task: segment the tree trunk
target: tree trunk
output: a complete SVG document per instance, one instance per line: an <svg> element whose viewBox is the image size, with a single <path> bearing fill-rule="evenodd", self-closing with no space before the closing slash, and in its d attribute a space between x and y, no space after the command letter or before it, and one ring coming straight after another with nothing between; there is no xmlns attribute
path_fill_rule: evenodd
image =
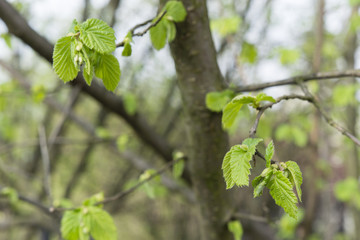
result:
<svg viewBox="0 0 360 240"><path fill-rule="evenodd" d="M194 190L197 197L197 202L200 212L200 228L201 235L204 240L232 239L232 235L228 232L226 224L231 216L232 208L230 202L230 191L226 192L226 188L221 169L222 160L228 148L228 135L222 130L221 123L221 115L210 112L206 107L205 102L206 94L211 91L221 90L223 87L223 79L216 60L216 54L210 31L206 4L206 0L182 0L183 3L187 10L188 14L186 20L177 26L177 37L170 46L172 55L174 59L187 123L187 133L189 165ZM163 0L162 3L167 2Z"/></svg>

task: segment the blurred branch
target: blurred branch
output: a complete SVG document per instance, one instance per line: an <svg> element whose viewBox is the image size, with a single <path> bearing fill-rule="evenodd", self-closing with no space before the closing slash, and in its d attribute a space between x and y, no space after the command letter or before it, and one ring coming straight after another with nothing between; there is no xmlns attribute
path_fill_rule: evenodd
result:
<svg viewBox="0 0 360 240"><path fill-rule="evenodd" d="M232 216L235 218L244 219L253 221L265 223L269 223L269 220L267 218L259 216L257 216L249 214L237 212Z"/></svg>
<svg viewBox="0 0 360 240"><path fill-rule="evenodd" d="M257 91L272 87L274 87L286 85L297 85L299 81L302 82L312 81L325 80L333 79L337 78L358 77L360 77L360 70L348 70L344 71L328 72L317 73L305 75L301 75L280 80L276 81L257 84L253 84L241 86L238 86L232 89L236 92L244 92Z"/></svg>
<svg viewBox="0 0 360 240"><path fill-rule="evenodd" d="M44 182L44 188L47 195L49 199L50 205L52 205L53 200L52 198L50 170L50 161L47 143L45 130L44 126L40 126L38 130L39 137L39 141L42 158L43 162Z"/></svg>
<svg viewBox="0 0 360 240"><path fill-rule="evenodd" d="M303 91L307 97L312 98L312 103L318 110L325 120L329 125L337 130L341 133L346 136L358 146L360 146L360 140L353 135L347 130L334 121L327 113L316 98L310 92L304 83L300 82L298 83Z"/></svg>
<svg viewBox="0 0 360 240"><path fill-rule="evenodd" d="M148 20L142 23L136 25L128 31L131 33L132 37L137 36L135 37L140 37L147 33L149 30L157 25L165 15L166 13L166 11L165 11L158 17L156 17L153 19ZM154 19L158 19L156 21L151 24L145 29L143 31L136 33L135 34L135 30L148 24L152 22ZM116 43L116 47L121 47L125 45L125 41L123 41L117 44Z"/></svg>

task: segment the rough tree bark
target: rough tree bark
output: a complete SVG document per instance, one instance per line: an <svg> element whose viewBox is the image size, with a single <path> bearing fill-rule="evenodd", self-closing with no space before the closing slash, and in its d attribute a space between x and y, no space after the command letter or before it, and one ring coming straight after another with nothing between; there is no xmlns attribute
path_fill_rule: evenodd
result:
<svg viewBox="0 0 360 240"><path fill-rule="evenodd" d="M210 112L206 107L205 102L205 97L208 92L223 89L223 79L217 63L215 49L211 35L207 11L206 0L182 0L183 3L187 10L188 14L186 20L177 26L177 36L174 42L170 45L173 58L175 63L178 80L183 102L184 110L188 128L187 133L189 163L193 188L197 197L200 213L200 217L201 235L203 240L233 239L226 227L226 223L231 216L231 202L230 193L225 191L225 185L221 169L222 160L228 148L228 135L222 130L221 123L221 115ZM162 5L167 1L162 0Z"/></svg>

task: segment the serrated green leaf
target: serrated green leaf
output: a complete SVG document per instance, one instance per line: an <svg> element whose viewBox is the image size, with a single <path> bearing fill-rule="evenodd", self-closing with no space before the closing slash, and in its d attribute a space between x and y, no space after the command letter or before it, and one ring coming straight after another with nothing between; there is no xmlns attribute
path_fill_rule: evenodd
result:
<svg viewBox="0 0 360 240"><path fill-rule="evenodd" d="M293 161L287 161L286 163L287 169L290 173L289 178L291 182L295 187L300 201L301 203L301 198L302 194L301 187L302 181L303 183L302 173L297 163Z"/></svg>
<svg viewBox="0 0 360 240"><path fill-rule="evenodd" d="M240 145L236 145L231 148L231 157L230 162L231 172L232 178L236 185L239 186L249 186L249 179L250 171L251 167L250 162L252 159L252 155L251 153L240 148Z"/></svg>
<svg viewBox="0 0 360 240"><path fill-rule="evenodd" d="M121 74L120 69L119 63L117 59L117 58L110 54L105 54L107 55L100 55L98 64L95 68L95 75L99 78L103 80L104 85L106 89L110 91L114 91L119 83Z"/></svg>
<svg viewBox="0 0 360 240"><path fill-rule="evenodd" d="M256 147L259 143L263 141L263 139L259 138L245 138L247 139L243 140L242 144L244 144L248 146L248 151L252 156L254 155L256 151Z"/></svg>
<svg viewBox="0 0 360 240"><path fill-rule="evenodd" d="M93 49L101 54L105 54L113 52L116 48L114 30L103 21L99 19L90 18L85 22L80 25L80 38L85 45L91 49Z"/></svg>
<svg viewBox="0 0 360 240"><path fill-rule="evenodd" d="M83 75L84 78L87 84L90 86L93 78L94 76L94 68L93 64L86 64L84 68Z"/></svg>
<svg viewBox="0 0 360 240"><path fill-rule="evenodd" d="M285 177L281 171L276 171L273 175L267 186L270 190L270 194L273 198L274 199L276 204L282 207L285 211L287 213L292 217L296 219L297 217L297 211L298 209L296 205L298 201L297 202L297 198L292 190L292 185L288 178Z"/></svg>
<svg viewBox="0 0 360 240"><path fill-rule="evenodd" d="M73 20L68 32L71 33L76 33L75 26L79 25L78 24L78 21L75 19Z"/></svg>
<svg viewBox="0 0 360 240"><path fill-rule="evenodd" d="M167 27L164 21L164 19L161 19L156 26L151 28L150 31L150 36L153 46L156 50L160 50L161 49L165 46L167 37Z"/></svg>
<svg viewBox="0 0 360 240"><path fill-rule="evenodd" d="M257 95L256 98L256 104L258 104L262 101L268 101L273 103L277 102L276 101L273 97L269 96L264 93L261 93Z"/></svg>
<svg viewBox="0 0 360 240"><path fill-rule="evenodd" d="M254 198L259 197L257 196L261 196L263 190L265 185L267 185L264 182L264 177L263 177L261 175L257 176L252 182L252 185L254 189Z"/></svg>
<svg viewBox="0 0 360 240"><path fill-rule="evenodd" d="M271 163L271 159L273 158L274 151L274 147L273 142L272 140L268 145L266 149L265 156L266 163L266 167L270 167Z"/></svg>
<svg viewBox="0 0 360 240"><path fill-rule="evenodd" d="M96 240L116 240L117 238L117 231L113 220L111 216L105 211L97 207L89 207L88 210L89 211L87 215L90 217L90 233L92 237Z"/></svg>
<svg viewBox="0 0 360 240"><path fill-rule="evenodd" d="M255 102L256 101L256 97L248 95L239 95L235 97L232 100L232 102L235 102L243 104L250 104Z"/></svg>
<svg viewBox="0 0 360 240"><path fill-rule="evenodd" d="M231 128L234 123L239 111L243 105L242 103L231 101L224 107L223 111L222 120L222 124L224 129L227 129Z"/></svg>
<svg viewBox="0 0 360 240"><path fill-rule="evenodd" d="M228 225L228 229L233 235L235 240L241 240L243 233L243 229L241 224L240 221L236 220L234 221L232 221L228 222L227 227Z"/></svg>
<svg viewBox="0 0 360 240"><path fill-rule="evenodd" d="M128 57L126 56L131 56L132 52L132 48L130 43L125 43L124 48L122 52L122 56Z"/></svg>
<svg viewBox="0 0 360 240"><path fill-rule="evenodd" d="M164 17L166 17L173 21L178 22L180 22L184 20L187 14L187 13L184 6L182 2L178 1L168 1L163 9L164 10L166 10L166 13Z"/></svg>
<svg viewBox="0 0 360 240"><path fill-rule="evenodd" d="M173 41L175 39L176 35L176 30L175 23L166 19L164 19L164 22L166 26L167 30L167 39L169 43Z"/></svg>
<svg viewBox="0 0 360 240"><path fill-rule="evenodd" d="M182 159L181 159L177 161L173 166L172 172L175 179L176 178L180 178L184 171L185 167L185 161Z"/></svg>
<svg viewBox="0 0 360 240"><path fill-rule="evenodd" d="M55 45L53 55L53 67L55 71L55 72L59 77L61 79L65 82L71 81L72 80L77 76L79 69L76 67L71 55L71 45L74 44L74 39L73 41L72 37L68 36L69 37L63 37L58 40Z"/></svg>
<svg viewBox="0 0 360 240"><path fill-rule="evenodd" d="M69 240L75 240L84 239L85 237L80 226L81 224L82 213L78 210L72 210L70 211L66 211L62 218L61 223L61 234L64 239Z"/></svg>
<svg viewBox="0 0 360 240"><path fill-rule="evenodd" d="M209 92L206 96L206 105L209 110L216 112L221 112L222 110L225 106L231 99L233 97L234 93L232 90L223 90L225 91L217 92Z"/></svg>
<svg viewBox="0 0 360 240"><path fill-rule="evenodd" d="M226 189L228 189L232 188L235 184L235 182L233 180L231 172L232 171L230 163L231 157L231 150L227 152L223 160L222 167L223 171L223 175L226 183Z"/></svg>

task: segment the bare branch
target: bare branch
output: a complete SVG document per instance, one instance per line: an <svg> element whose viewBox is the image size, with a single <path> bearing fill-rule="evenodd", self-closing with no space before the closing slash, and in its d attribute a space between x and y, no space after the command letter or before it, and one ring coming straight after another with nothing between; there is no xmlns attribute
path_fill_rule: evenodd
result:
<svg viewBox="0 0 360 240"><path fill-rule="evenodd" d="M347 71L325 72L306 75L301 75L284 79L276 81L264 83L247 85L235 87L233 90L236 92L246 92L263 90L264 89L274 87L286 85L294 85L298 84L299 81L302 82L321 80L326 80L338 78L356 77L360 77L360 70L347 70Z"/></svg>
<svg viewBox="0 0 360 240"><path fill-rule="evenodd" d="M269 223L269 220L266 218L261 216L257 216L249 214L243 213L238 212L233 215L234 218L245 219L258 222Z"/></svg>
<svg viewBox="0 0 360 240"><path fill-rule="evenodd" d="M135 37L140 37L147 33L149 30L157 25L165 15L166 13L166 11L165 11L158 17L156 17L153 19L148 20L142 23L136 25L128 31L131 32L132 37L137 36ZM135 34L135 30L148 24L152 22L152 21L157 18L158 19L147 27L147 28L140 32L136 33ZM121 43L116 44L116 47L121 47L125 45L125 41L119 42Z"/></svg>
<svg viewBox="0 0 360 240"><path fill-rule="evenodd" d="M52 204L52 198L50 170L50 162L49 153L47 145L46 135L44 126L40 126L38 130L39 137L39 141L41 152L43 162L44 182L44 188L47 195L49 199L50 204Z"/></svg>
<svg viewBox="0 0 360 240"><path fill-rule="evenodd" d="M304 83L300 82L298 83L303 91L308 97L312 98L312 102L313 104L318 110L328 124L332 127L339 131L339 132L347 137L357 145L360 146L360 140L353 135L347 130L332 119L324 109L316 98L310 92Z"/></svg>

